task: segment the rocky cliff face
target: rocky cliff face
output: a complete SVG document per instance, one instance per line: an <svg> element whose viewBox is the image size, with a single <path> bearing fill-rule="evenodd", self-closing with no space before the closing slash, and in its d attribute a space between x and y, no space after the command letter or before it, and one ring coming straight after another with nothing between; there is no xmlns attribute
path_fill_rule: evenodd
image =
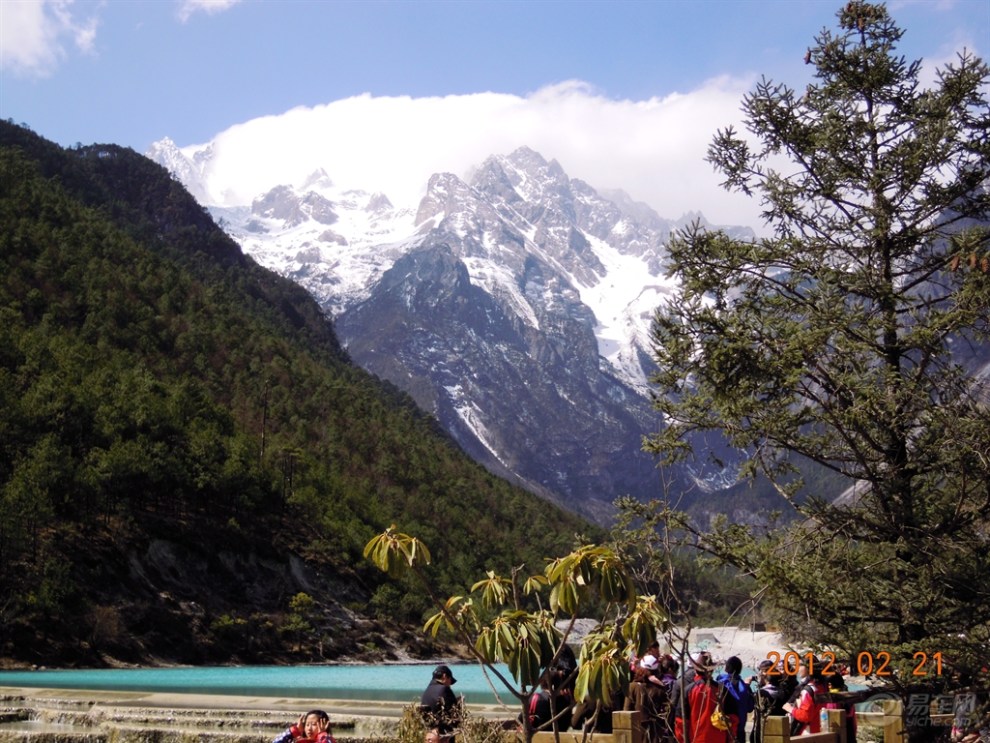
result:
<svg viewBox="0 0 990 743"><path fill-rule="evenodd" d="M527 484L532 489L590 515L603 515L602 494L643 491L652 473L652 462L640 449L640 437L652 421L647 401L599 368L597 348L586 310L563 302L557 311L542 309L537 315L539 330L469 280L468 272L448 242L430 243L398 260L374 289L371 297L340 317L338 328L356 362L406 388L424 408L433 410L446 430L474 457L494 471ZM533 260L522 269L530 287L545 290L544 266Z"/></svg>
<svg viewBox="0 0 990 743"><path fill-rule="evenodd" d="M152 520L89 530L64 529L48 556L58 568L59 589L71 611L54 612L32 624L5 619L0 635L0 669L28 666L91 667L136 665L306 663L325 661L367 661L423 659L457 652L393 622L383 621L351 608L369 603L363 580L351 569L304 557L305 545L290 537L276 545L255 536L215 528L209 537L170 522ZM316 601L295 618L291 599L302 592ZM280 533L289 534L293 524L273 525Z"/></svg>
<svg viewBox="0 0 990 743"><path fill-rule="evenodd" d="M641 438L657 424L647 398L600 355L595 312L581 300L581 288L599 285L609 273L591 242L606 250L612 246L581 228L585 224L607 238L622 219L618 210L581 183L575 190L557 163L547 163L534 152L522 149L510 158L491 158L468 183L450 174L435 175L416 215L424 236L416 249L399 259L370 290L370 297L338 315L337 330L356 362L410 391L474 457L494 470L588 515L604 518L612 498L629 493L645 496L656 492L656 475L651 458L641 451ZM625 234L618 245L627 251L634 240ZM655 249L660 237L651 233L645 245Z"/></svg>

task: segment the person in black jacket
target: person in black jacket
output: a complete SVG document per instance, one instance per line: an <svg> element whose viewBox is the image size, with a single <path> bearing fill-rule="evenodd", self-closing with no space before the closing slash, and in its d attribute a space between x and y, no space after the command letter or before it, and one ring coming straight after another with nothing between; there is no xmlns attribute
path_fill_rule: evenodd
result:
<svg viewBox="0 0 990 743"><path fill-rule="evenodd" d="M768 716L784 716L788 713L782 708L791 698L797 687L797 680L795 676L784 673L782 665L775 666L771 660L763 660L758 667L758 676L750 681L755 681L757 688L757 692L755 697L754 720L750 736L750 743L762 743L764 724Z"/></svg>
<svg viewBox="0 0 990 743"><path fill-rule="evenodd" d="M461 705L450 688L456 681L448 665L439 665L433 671L432 680L422 695L420 705L420 712L429 729L427 740L436 743L453 743L461 720Z"/></svg>
<svg viewBox="0 0 990 743"><path fill-rule="evenodd" d="M531 729L535 731L550 730L551 724L556 720L553 726L559 731L567 731L571 715L571 697L565 697L554 689L554 673L550 669L541 676L538 690L534 690L528 702L526 715ZM521 714L519 718L520 729L524 729L524 722Z"/></svg>

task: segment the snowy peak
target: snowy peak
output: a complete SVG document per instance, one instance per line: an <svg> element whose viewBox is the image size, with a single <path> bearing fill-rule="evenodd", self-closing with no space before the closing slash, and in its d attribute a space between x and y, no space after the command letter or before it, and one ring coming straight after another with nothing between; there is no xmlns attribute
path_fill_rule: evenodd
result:
<svg viewBox="0 0 990 743"><path fill-rule="evenodd" d="M490 158L486 163L498 164L507 174L514 188L525 201L533 203L566 200L570 181L563 169L555 160L548 162L539 154L527 147L520 147L507 156L497 156Z"/></svg>
<svg viewBox="0 0 990 743"><path fill-rule="evenodd" d="M157 142L153 143L145 154L150 159L166 168L176 180L180 181L186 188L201 204L207 201L205 190L203 186L201 169L198 163L186 156L170 138L166 137ZM209 157L209 151L205 151L200 158L201 162Z"/></svg>
<svg viewBox="0 0 990 743"><path fill-rule="evenodd" d="M322 191L333 189L334 185L332 180L323 168L319 168L305 178L298 188L303 191L315 190Z"/></svg>
<svg viewBox="0 0 990 743"><path fill-rule="evenodd" d="M677 224L621 192L601 193L584 181L570 178L561 164L523 146L507 155L491 155L467 177L441 172L431 175L417 210L395 209L385 194L347 188L318 164L300 181L285 180L242 204L210 209L249 256L307 288L334 319L341 339L356 362L410 393L479 461L543 494L582 504L574 509L600 516L618 494L653 494L655 463L641 452L641 440L656 424L646 381L651 371L650 326L654 310L675 288L662 274L666 241ZM148 153L205 199L207 175L219 184L227 177L210 146L184 152L164 139Z"/></svg>
<svg viewBox="0 0 990 743"><path fill-rule="evenodd" d="M491 204L500 216L538 247L545 258L582 283L592 285L596 283L603 270L576 218L571 181L556 162L548 162L529 148L520 148L507 157L497 156L489 158L472 178L472 184Z"/></svg>
<svg viewBox="0 0 990 743"><path fill-rule="evenodd" d="M385 194L379 192L371 195L365 207L365 210L376 214L381 214L391 212L394 208L393 204Z"/></svg>
<svg viewBox="0 0 990 743"><path fill-rule="evenodd" d="M641 224L629 214L642 207L626 197L625 211L582 181L570 178L557 162L549 162L527 147L506 156L490 156L472 175L468 184L452 174L437 174L431 179L417 216L424 245L445 246L467 264L471 281L496 299L505 315L541 333L562 323L573 323L571 334L582 328L597 342L597 364L634 389L646 392L651 361L649 331L653 310L673 288L659 275L664 254L664 239L673 224L650 211L646 213L648 224Z"/></svg>
<svg viewBox="0 0 990 743"><path fill-rule="evenodd" d="M432 175L427 186L427 191L420 203L416 217L416 224L422 224L431 220L435 221L448 217L451 213L459 210L462 204L476 201L476 196L468 185L457 176L449 173L440 173Z"/></svg>
<svg viewBox="0 0 990 743"><path fill-rule="evenodd" d="M279 185L254 201L251 207L251 214L262 218L282 221L285 227L293 227L309 220L325 225L333 225L338 219L332 202L314 191L309 191L300 197L291 186Z"/></svg>
<svg viewBox="0 0 990 743"><path fill-rule="evenodd" d="M487 159L469 180L479 192L486 195L496 203L504 204L513 207L523 203L524 199L516 189L514 183L503 165L502 159L492 157Z"/></svg>
<svg viewBox="0 0 990 743"><path fill-rule="evenodd" d="M603 362L619 377L637 389L645 389L649 368L649 324L655 304L669 289L662 278L665 244L675 224L620 192L605 196L583 181L570 178L560 164L525 146L507 155L490 155L466 181L451 172L432 175L414 216L394 209L385 194L348 190L319 165L296 184L281 183L256 197L248 207L213 208L243 249L263 264L304 284L333 315L339 315L369 296L375 282L401 256L422 245L446 245L466 265L471 281L499 300L505 312L530 328L549 327L557 315L581 320L594 332ZM184 152L164 138L148 152L203 198L205 173L218 168L211 145Z"/></svg>
<svg viewBox="0 0 990 743"><path fill-rule="evenodd" d="M518 205L527 218L545 205L567 214L572 197L570 190L570 180L556 161L548 163L541 155L523 146L507 156L496 155L488 158L471 178L471 184L492 201Z"/></svg>

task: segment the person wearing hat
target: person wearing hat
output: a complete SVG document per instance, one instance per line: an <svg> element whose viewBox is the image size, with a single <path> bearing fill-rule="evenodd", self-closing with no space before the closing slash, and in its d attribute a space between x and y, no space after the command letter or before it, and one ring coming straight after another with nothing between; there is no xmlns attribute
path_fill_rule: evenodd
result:
<svg viewBox="0 0 990 743"><path fill-rule="evenodd" d="M453 743L461 717L461 705L450 688L456 681L448 665L440 664L434 669L430 683L422 695L419 710L430 730L426 739L432 743Z"/></svg>
<svg viewBox="0 0 990 743"><path fill-rule="evenodd" d="M739 719L736 701L723 685L713 679L715 665L708 651L703 651L690 658L696 676L675 699L675 737L679 743L734 743Z"/></svg>
<svg viewBox="0 0 990 743"><path fill-rule="evenodd" d="M647 648L643 658L651 656L659 660L660 654L659 641L653 641ZM643 659L639 658L633 653L630 658L630 671L634 674Z"/></svg>
<svg viewBox="0 0 990 743"><path fill-rule="evenodd" d="M666 687L656 675L659 668L658 659L652 655L646 655L637 664L623 707L627 711L640 711L640 719L647 743L659 743L670 738L666 714L670 703Z"/></svg>

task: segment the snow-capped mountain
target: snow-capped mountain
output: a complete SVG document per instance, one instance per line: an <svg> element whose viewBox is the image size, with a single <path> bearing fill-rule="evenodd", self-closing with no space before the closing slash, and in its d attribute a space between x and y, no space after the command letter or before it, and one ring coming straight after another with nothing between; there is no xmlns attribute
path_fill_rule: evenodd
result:
<svg viewBox="0 0 990 743"><path fill-rule="evenodd" d="M433 175L417 210L394 208L385 195L341 188L321 169L299 184L276 184L249 204L222 207L209 204L210 147L187 153L165 139L148 152L196 194L249 256L306 287L334 319L342 342L356 362L412 394L470 454L493 470L591 516L604 518L618 495L656 496L659 478L652 458L641 451L641 440L660 424L648 400L649 330L653 311L675 287L663 275L665 245L672 231L701 215L673 222L621 192L601 193L528 148L486 159L466 180L448 172Z"/></svg>

